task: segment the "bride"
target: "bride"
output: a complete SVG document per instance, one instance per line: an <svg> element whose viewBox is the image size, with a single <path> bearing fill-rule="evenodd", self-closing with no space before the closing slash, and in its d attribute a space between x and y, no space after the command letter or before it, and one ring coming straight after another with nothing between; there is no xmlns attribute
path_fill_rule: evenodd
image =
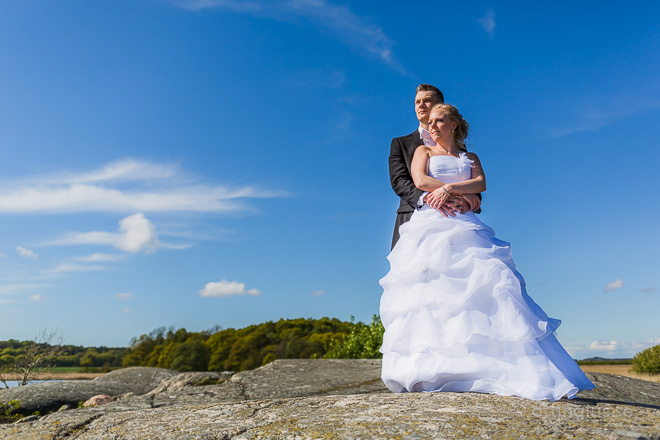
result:
<svg viewBox="0 0 660 440"><path fill-rule="evenodd" d="M428 192L428 205L415 212L410 221L400 227L400 239L388 257L391 269L380 282L384 290L380 305L380 316L384 325L382 379L392 392L437 391L466 391L525 397L532 400L574 398L577 392L595 387L559 343L554 334L561 321L549 317L527 294L524 280L515 268L509 244L496 238L494 231L471 212L447 217L440 208L450 195L472 194L486 191L486 179L478 157L466 151L464 142L470 127L454 106L439 103L432 108L429 119L429 131L437 145L433 147L420 146L415 153L410 168L416 187Z"/></svg>

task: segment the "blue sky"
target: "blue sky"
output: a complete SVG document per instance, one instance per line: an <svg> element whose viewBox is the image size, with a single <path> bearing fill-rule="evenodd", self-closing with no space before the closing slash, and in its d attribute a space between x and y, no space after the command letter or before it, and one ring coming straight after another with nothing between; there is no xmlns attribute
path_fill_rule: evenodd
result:
<svg viewBox="0 0 660 440"><path fill-rule="evenodd" d="M659 209L660 69L660 4L648 1L629 9L618 2L455 2L435 5L429 2L338 2L327 0L242 1L226 0L1 0L0 13L0 339L31 339L41 328L58 328L67 344L126 346L132 338L162 325L198 331L217 325L228 328L284 318L327 316L368 321L377 311L397 203L388 181L387 158L391 138L412 132L417 124L413 109L414 88L421 82L436 84L468 120L474 130L468 147L480 156L488 181L481 218L511 244L519 271L526 277L529 294L552 316L564 320L557 336L574 357L628 356L660 341Z"/></svg>

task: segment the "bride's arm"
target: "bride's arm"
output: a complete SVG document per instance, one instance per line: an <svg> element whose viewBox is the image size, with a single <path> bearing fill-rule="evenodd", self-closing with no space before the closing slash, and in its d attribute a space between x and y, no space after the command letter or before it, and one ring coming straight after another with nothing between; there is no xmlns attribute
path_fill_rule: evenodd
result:
<svg viewBox="0 0 660 440"><path fill-rule="evenodd" d="M443 185L443 188L452 195L468 194L472 194L484 192L486 189L486 180L484 172L479 159L477 155L473 153L467 153L468 158L473 161L471 171L471 178L467 180Z"/></svg>
<svg viewBox="0 0 660 440"><path fill-rule="evenodd" d="M443 186L444 182L440 181L429 176L427 172L429 157L428 147L421 145L415 151L411 164L410 170L415 186L421 190L426 191L432 191Z"/></svg>

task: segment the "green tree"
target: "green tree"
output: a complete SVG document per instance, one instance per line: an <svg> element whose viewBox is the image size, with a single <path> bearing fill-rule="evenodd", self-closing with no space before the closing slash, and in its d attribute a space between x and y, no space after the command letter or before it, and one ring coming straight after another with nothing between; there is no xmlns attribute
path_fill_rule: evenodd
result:
<svg viewBox="0 0 660 440"><path fill-rule="evenodd" d="M39 369L45 369L54 366L54 362L61 352L61 337L56 330L50 330L44 329L37 334L34 340L30 341L22 341L16 346L12 343L12 348L17 348L18 352L14 358L13 364L3 366L0 370L0 380L7 388L7 375L19 376L19 385L23 386L34 380L35 373Z"/></svg>
<svg viewBox="0 0 660 440"><path fill-rule="evenodd" d="M645 373L654 375L656 374L660 374L660 344L646 349L636 354L632 361L633 365L633 371L640 373Z"/></svg>
<svg viewBox="0 0 660 440"><path fill-rule="evenodd" d="M181 372L190 371L207 371L210 357L210 350L203 340L201 336L190 338L181 344L176 344L172 350L170 362L168 368Z"/></svg>
<svg viewBox="0 0 660 440"><path fill-rule="evenodd" d="M373 315L372 322L368 325L361 322L355 323L346 336L331 340L325 358L383 358L379 350L383 341L384 328L378 315ZM351 324L355 318L351 316Z"/></svg>

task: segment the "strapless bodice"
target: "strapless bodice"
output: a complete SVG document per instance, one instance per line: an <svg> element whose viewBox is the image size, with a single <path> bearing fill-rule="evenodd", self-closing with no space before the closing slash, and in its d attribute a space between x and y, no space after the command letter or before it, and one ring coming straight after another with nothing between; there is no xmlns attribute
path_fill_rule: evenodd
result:
<svg viewBox="0 0 660 440"><path fill-rule="evenodd" d="M468 158L466 153L461 152L458 157L443 155L432 156L429 158L428 171L429 176L446 183L452 183L466 180L471 178L471 170L473 161Z"/></svg>

